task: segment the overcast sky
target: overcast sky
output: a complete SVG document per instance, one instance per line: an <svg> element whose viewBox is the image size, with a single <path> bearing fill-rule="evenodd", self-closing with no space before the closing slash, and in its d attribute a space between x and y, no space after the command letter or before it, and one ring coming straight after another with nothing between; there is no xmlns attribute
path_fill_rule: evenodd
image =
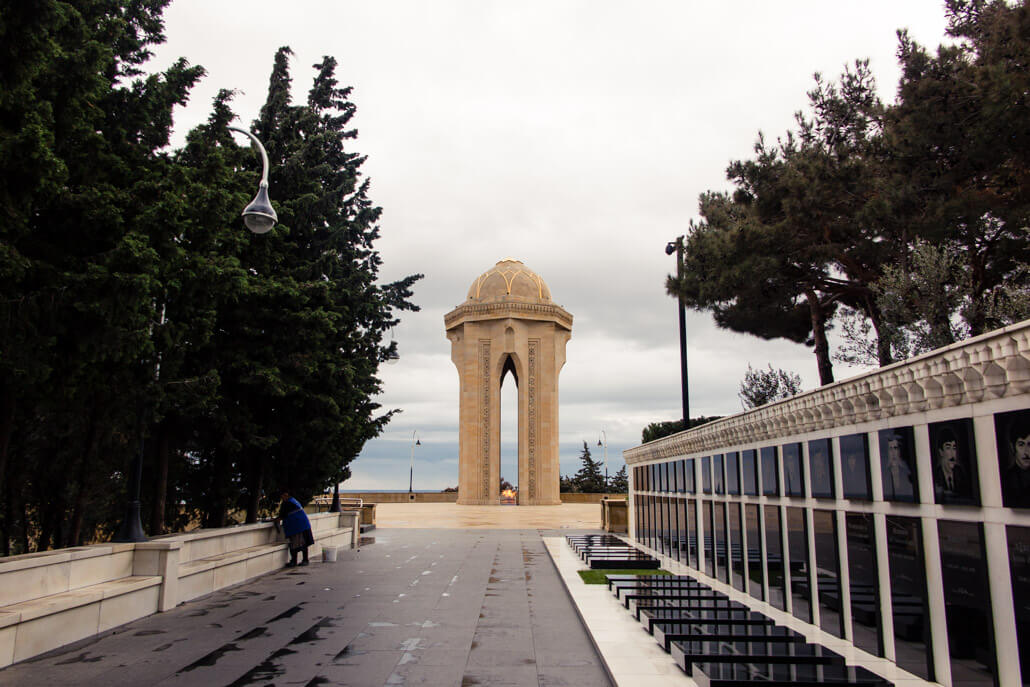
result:
<svg viewBox="0 0 1030 687"><path fill-rule="evenodd" d="M855 58L869 58L884 100L892 100L898 76L896 30L905 27L922 44L935 46L944 38L943 0L581 1L352 1L174 0L165 14L168 42L157 49L153 67L164 68L181 55L208 72L176 119L177 145L188 129L205 120L218 88L236 89L235 112L249 125L263 103L276 48L291 46L296 98L305 98L315 63L328 54L337 58L339 83L352 86L359 136L352 148L368 157L363 171L372 178L372 199L384 208L380 242L384 282L415 272L425 273L414 294L422 312L406 315L395 331L402 359L383 369L383 407L403 410L353 464L345 489L406 489L413 431L422 439L415 455L415 489L439 489L457 484L458 382L442 315L463 301L470 282L504 256L520 259L549 283L553 299L576 318L560 383L561 467L566 475L576 472L583 440L600 456L599 434L606 432L610 473L623 466L621 451L638 444L646 423L680 417L677 304L664 293L664 279L676 266L663 250L697 215L697 198L703 190L724 189L727 162L749 156L759 130L774 138L793 126L793 113L805 107L814 72L833 78ZM801 374L806 390L819 382L813 354L803 346L718 331L707 314L687 313L691 415L729 414L741 410L736 391L748 365L781 367ZM514 394L510 381L503 386L502 475L515 481ZM862 371L837 364L838 380Z"/></svg>

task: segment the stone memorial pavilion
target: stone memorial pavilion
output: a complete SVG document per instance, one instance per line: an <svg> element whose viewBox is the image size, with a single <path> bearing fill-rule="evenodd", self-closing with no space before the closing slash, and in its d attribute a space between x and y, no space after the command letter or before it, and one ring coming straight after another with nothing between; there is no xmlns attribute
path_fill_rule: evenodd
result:
<svg viewBox="0 0 1030 687"><path fill-rule="evenodd" d="M566 344L571 337L572 315L551 300L550 290L542 278L519 261L506 257L474 280L463 303L444 316L447 337L451 342L451 356L460 376L459 505L500 505L500 404L502 383L510 372L518 389L518 505L559 505L559 418L558 375L566 360Z"/></svg>

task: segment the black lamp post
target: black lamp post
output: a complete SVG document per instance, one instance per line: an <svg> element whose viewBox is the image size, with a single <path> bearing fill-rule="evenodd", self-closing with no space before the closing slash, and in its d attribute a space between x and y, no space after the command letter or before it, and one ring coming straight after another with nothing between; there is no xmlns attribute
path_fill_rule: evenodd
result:
<svg viewBox="0 0 1030 687"><path fill-rule="evenodd" d="M415 447L421 445L420 441L417 437L417 430L413 430L413 441L411 449L411 455L409 471L409 496L413 494L413 464Z"/></svg>
<svg viewBox="0 0 1030 687"><path fill-rule="evenodd" d="M605 431L602 428L601 435L597 444L598 448L603 446L604 452L604 470L605 474L604 483L604 490L607 495L609 488L608 468L607 451L607 440ZM601 438L603 436L603 444Z"/></svg>
<svg viewBox="0 0 1030 687"><path fill-rule="evenodd" d="M140 498L144 442L145 406L141 401L138 420L138 450L133 460L128 479L128 489L130 496L123 520L112 541L117 542L141 542L149 540L143 531L140 517L141 503ZM253 141L260 153L263 165L262 176L256 197L245 208L241 214L247 227L255 234L264 234L271 230L277 222L277 215L269 200L268 191L268 178L269 164L266 150L259 140L249 131L234 127L226 127L232 130L245 134Z"/></svg>
<svg viewBox="0 0 1030 687"><path fill-rule="evenodd" d="M682 412L684 429L689 429L688 369L687 364L686 331L685 320L685 307L682 297L678 297L679 313L679 328L680 350ZM668 256L676 253L677 281L682 279L684 243L684 236L680 236L673 242L669 242L666 246L665 251Z"/></svg>

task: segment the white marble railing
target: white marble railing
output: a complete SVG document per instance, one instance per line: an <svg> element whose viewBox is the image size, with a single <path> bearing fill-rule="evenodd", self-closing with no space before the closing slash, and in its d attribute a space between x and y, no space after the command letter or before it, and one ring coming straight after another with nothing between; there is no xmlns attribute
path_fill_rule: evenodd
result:
<svg viewBox="0 0 1030 687"><path fill-rule="evenodd" d="M722 447L775 439L809 432L1023 394L1030 392L1030 319L1022 322L904 361L670 436L624 451L624 459L631 465L652 460L717 449Z"/></svg>

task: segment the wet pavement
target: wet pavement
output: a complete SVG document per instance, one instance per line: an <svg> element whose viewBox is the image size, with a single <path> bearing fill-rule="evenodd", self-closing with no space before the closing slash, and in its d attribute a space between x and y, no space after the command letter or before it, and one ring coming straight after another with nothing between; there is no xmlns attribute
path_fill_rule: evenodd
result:
<svg viewBox="0 0 1030 687"><path fill-rule="evenodd" d="M357 551L340 551L340 562L281 571L120 627L115 631L0 670L0 685L223 685L235 687L277 685L494 685L599 686L611 684L543 545L542 537L571 533L531 530L376 529Z"/></svg>

